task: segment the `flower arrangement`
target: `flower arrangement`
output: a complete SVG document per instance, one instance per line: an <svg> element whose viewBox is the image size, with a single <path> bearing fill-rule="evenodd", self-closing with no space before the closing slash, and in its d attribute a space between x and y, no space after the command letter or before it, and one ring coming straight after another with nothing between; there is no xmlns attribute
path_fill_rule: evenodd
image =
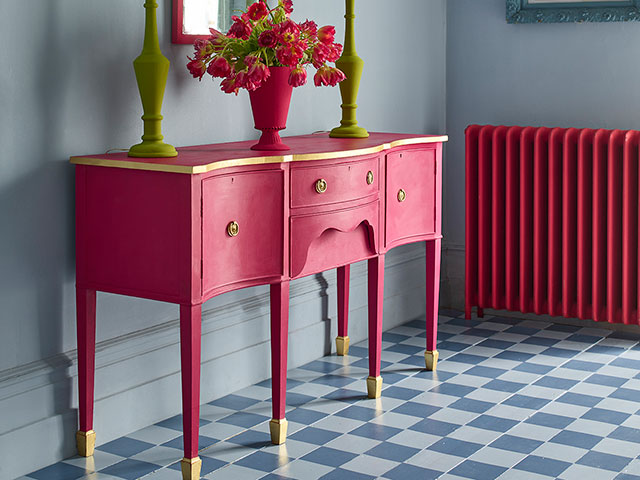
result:
<svg viewBox="0 0 640 480"><path fill-rule="evenodd" d="M201 80L206 73L215 78L222 78L221 89L226 93L238 93L240 87L252 92L263 85L271 75L269 67L289 67L291 71L287 80L292 87L303 86L307 80L306 68L310 63L317 70L314 76L314 85L319 86L334 86L346 78L342 71L327 64L337 60L342 52L342 45L334 42L336 29L332 26L318 27L316 23L308 20L303 23L297 23L290 18L293 8L293 0L278 0L278 5L270 9L265 0L259 0L249 6L241 15L232 17L233 23L226 35L214 29L210 29L211 36L206 39L199 39L194 44L194 58L188 57L189 61L187 67L193 77Z"/></svg>

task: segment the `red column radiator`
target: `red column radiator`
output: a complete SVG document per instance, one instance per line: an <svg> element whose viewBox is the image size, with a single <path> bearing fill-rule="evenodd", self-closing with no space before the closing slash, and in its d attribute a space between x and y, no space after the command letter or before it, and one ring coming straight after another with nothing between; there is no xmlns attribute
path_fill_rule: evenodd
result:
<svg viewBox="0 0 640 480"><path fill-rule="evenodd" d="M465 314L470 319L472 307L476 306L481 317L483 308L489 308L638 325L638 300L640 293L638 254L639 148L640 131L490 126L471 125L466 129L466 245Z"/></svg>

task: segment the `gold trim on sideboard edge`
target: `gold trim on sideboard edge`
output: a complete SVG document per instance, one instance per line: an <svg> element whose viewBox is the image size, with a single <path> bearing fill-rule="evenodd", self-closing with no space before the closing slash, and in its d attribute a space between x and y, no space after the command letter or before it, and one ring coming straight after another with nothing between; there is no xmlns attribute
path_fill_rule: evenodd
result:
<svg viewBox="0 0 640 480"><path fill-rule="evenodd" d="M274 156L245 158L225 160L203 165L192 166L180 165L146 163L100 158L95 158L76 156L70 158L70 163L75 164L139 170L154 171L189 174L199 174L226 168L250 165L258 165L319 160L328 160L338 158L346 158L377 153L401 146L444 142L448 141L448 136L444 136L409 138L397 140L393 142L367 148L343 151L313 153L309 154Z"/></svg>

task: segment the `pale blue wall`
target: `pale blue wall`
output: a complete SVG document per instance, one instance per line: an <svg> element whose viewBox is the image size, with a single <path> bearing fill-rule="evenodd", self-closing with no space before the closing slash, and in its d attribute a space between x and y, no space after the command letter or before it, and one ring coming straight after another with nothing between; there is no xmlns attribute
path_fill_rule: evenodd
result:
<svg viewBox="0 0 640 480"><path fill-rule="evenodd" d="M139 141L141 109L131 63L142 49L143 0L1 0L0 5L0 329L0 478L11 478L51 463L73 452L76 413L74 271L73 169L68 163L68 156L125 148ZM359 2L357 47L366 64L359 102L359 122L370 130L427 133L443 133L445 121L445 0L405 0L401 9L390 8L387 0ZM177 308L167 304L100 294L98 301L98 342L97 426L100 443L178 412L180 406L177 339ZM203 388L203 399L213 398L268 376L268 296L265 287L225 295L205 305L203 357L203 377L212 379ZM163 111L165 118L163 128L167 141L178 146L255 138L246 92L237 97L222 94L209 79L200 83L190 78L184 66L190 47L170 44L170 0L160 0L159 19L162 49L172 62ZM330 349L335 312L335 273L294 282L292 290L292 327L291 366L315 359ZM423 250L410 247L388 255L385 326L395 325L423 312ZM294 91L287 134L300 134L329 129L339 123L339 90L306 87ZM296 0L296 19L313 18L321 24L336 24L342 36L343 0ZM365 269L361 264L354 269L352 338L365 337ZM235 375L218 375L233 366Z"/></svg>
<svg viewBox="0 0 640 480"><path fill-rule="evenodd" d="M447 146L445 178L445 223L447 286L444 293L450 305L463 306L464 249L464 128L471 123L518 125L640 129L640 89L637 82L640 77L640 22L618 23L548 24L508 25L505 20L505 0L447 0L447 132L451 138Z"/></svg>

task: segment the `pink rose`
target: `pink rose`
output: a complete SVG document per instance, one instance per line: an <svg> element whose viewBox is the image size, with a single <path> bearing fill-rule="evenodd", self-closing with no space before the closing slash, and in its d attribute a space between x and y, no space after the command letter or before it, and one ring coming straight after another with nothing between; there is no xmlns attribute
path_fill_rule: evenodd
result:
<svg viewBox="0 0 640 480"><path fill-rule="evenodd" d="M252 32L252 28L251 24L240 18L236 16L232 16L233 23L228 32L228 36L232 38L236 38L246 40L249 38Z"/></svg>
<svg viewBox="0 0 640 480"><path fill-rule="evenodd" d="M251 4L247 11L248 16L251 20L255 21L259 21L267 16L269 12L267 6L261 1Z"/></svg>
<svg viewBox="0 0 640 480"><path fill-rule="evenodd" d="M231 66L227 60L223 57L216 57L210 63L206 71L213 77L221 77L221 78L229 76L232 72Z"/></svg>
<svg viewBox="0 0 640 480"><path fill-rule="evenodd" d="M258 46L265 48L273 48L277 45L278 41L278 37L276 33L272 30L267 30L262 32L258 38Z"/></svg>
<svg viewBox="0 0 640 480"><path fill-rule="evenodd" d="M190 57L186 57L191 61L187 65L188 70L192 74L193 78L198 78L201 80L206 70L206 65L201 59L195 58L197 59L191 59Z"/></svg>
<svg viewBox="0 0 640 480"><path fill-rule="evenodd" d="M302 67L298 67L291 71L288 81L289 84L295 88L301 86L305 84L307 80L307 74L306 70Z"/></svg>
<svg viewBox="0 0 640 480"><path fill-rule="evenodd" d="M334 42L335 38L335 27L331 26L324 26L319 28L317 34L319 41L325 44L330 44Z"/></svg>

